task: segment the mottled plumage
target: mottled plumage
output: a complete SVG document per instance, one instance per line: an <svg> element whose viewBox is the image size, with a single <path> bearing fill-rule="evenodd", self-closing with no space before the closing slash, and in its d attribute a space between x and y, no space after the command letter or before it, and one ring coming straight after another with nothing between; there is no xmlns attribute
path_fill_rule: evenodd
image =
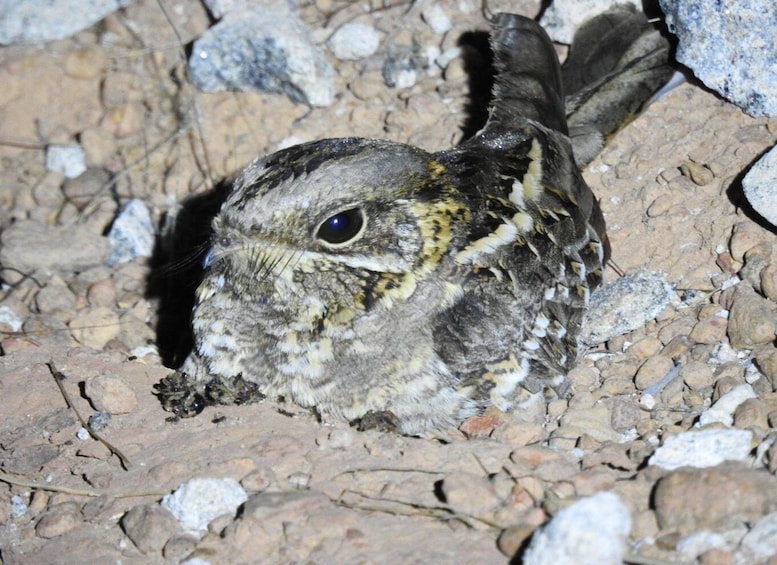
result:
<svg viewBox="0 0 777 565"><path fill-rule="evenodd" d="M158 386L168 407L184 415L209 402L239 402L255 395L284 398L329 415L350 420L376 413L411 435L452 426L492 405L504 411L516 409L533 393L565 393L565 375L578 358L577 335L590 293L602 280L602 267L608 253L604 222L595 197L581 177L568 134L561 74L555 52L544 31L533 20L500 13L491 24L496 73L494 101L486 128L454 149L433 153L399 143L356 138L330 139L296 146L255 161L240 176L217 218L193 317L196 346L179 374Z"/></svg>

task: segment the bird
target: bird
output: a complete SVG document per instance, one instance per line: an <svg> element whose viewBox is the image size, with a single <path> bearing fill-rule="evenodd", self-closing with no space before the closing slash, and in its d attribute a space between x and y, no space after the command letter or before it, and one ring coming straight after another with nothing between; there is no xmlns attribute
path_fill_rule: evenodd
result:
<svg viewBox="0 0 777 565"><path fill-rule="evenodd" d="M566 375L580 357L579 329L592 292L603 283L603 267L611 253L599 201L581 176L581 168L614 127L610 114L630 115L666 80L668 47L638 12L622 8L593 21L579 43L590 46L608 35L628 37L615 57L607 45L595 47L591 62L571 51L582 71L563 71L551 41L537 21L505 12L492 15L490 39L495 71L492 101L486 124L479 132L449 150L430 152L399 142L352 137L308 142L257 159L240 174L215 219L192 317L195 347L179 369L156 386L165 408L182 417L194 415L210 404L246 403L265 398L288 400L330 418L357 422L362 429L385 426L403 434L420 435L453 428L490 407L505 412L519 410L537 394L549 398L570 395ZM654 39L622 58L618 58L648 33ZM608 113L603 127L595 116ZM565 79L573 92L565 96Z"/></svg>

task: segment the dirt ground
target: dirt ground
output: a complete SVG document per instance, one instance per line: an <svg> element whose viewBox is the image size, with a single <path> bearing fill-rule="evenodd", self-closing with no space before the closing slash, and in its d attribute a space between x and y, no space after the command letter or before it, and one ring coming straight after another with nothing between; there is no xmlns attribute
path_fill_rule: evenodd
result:
<svg viewBox="0 0 777 565"><path fill-rule="evenodd" d="M675 286L675 300L644 327L590 351L570 377L576 394L527 414L488 417L471 423L448 442L353 430L345 422L321 422L308 411L277 402L210 408L196 418L172 421L152 392L186 337L185 327L160 323L160 310L180 322L182 314L168 290L190 272L191 264L162 267L146 257L114 266L77 257L83 249L104 249L104 236L121 204L141 198L160 227L194 194L206 200L213 186L255 157L291 143L347 134L396 140L437 151L460 140L473 78L461 60L420 71L415 86L393 90L383 83L380 60L390 42L452 49L466 32L488 29L476 1L440 1L453 23L449 32L437 36L420 14L426 2L400 3L301 2L301 17L320 44L341 24L353 20L375 25L383 39L377 54L365 60L334 63L338 96L330 107L310 109L274 94L196 93L186 81L181 48L209 27L206 10L195 0L170 3L169 22L154 0L138 1L70 40L0 48L0 230L28 221L38 229L26 242L3 240L24 258L0 272L4 284L0 293L0 554L4 563L89 563L178 562L193 556L212 563L520 562L519 551L535 529L579 498L611 490L627 505L632 517L630 562L748 563L745 537L759 520L777 509L777 351L773 339L777 307L777 258L774 232L757 219L742 200L740 180L750 165L777 140L777 119L753 118L696 84L684 84L659 100L621 131L583 174L603 203L616 265L624 272L659 271ZM714 402L740 385L755 393L707 428L750 430L752 454L702 471L656 467L647 461L666 438L689 431ZM186 533L156 502L187 480L198 477L235 478L251 497L238 514L218 517L201 538ZM89 172L74 181L45 169L46 146L79 142L85 151ZM96 409L112 415L100 433L108 445L78 432ZM493 2L495 8L536 15L535 2ZM41 241L51 241L57 256L30 260ZM672 367L680 367L678 378L659 384ZM203 227L191 224L194 240Z"/></svg>

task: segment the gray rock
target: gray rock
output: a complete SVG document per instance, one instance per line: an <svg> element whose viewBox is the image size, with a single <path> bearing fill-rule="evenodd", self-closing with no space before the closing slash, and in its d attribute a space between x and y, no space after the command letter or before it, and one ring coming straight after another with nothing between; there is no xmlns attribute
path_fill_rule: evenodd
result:
<svg viewBox="0 0 777 565"><path fill-rule="evenodd" d="M221 21L207 31L195 42L189 62L190 77L197 88L206 92L229 91L258 91L284 93L294 101L315 106L328 106L333 102L335 93L334 70L318 48L309 41L310 32L305 28L284 0L268 3L246 2L245 8L227 13Z"/></svg>
<svg viewBox="0 0 777 565"><path fill-rule="evenodd" d="M155 239L155 230L147 207L140 199L133 199L126 204L112 225L108 234L108 238L112 247L112 252L107 262L109 266L131 261L140 256L148 257L152 256Z"/></svg>
<svg viewBox="0 0 777 565"><path fill-rule="evenodd" d="M219 516L227 514L234 515L238 507L246 501L248 497L245 491L236 480L229 478L196 478L183 483L174 493L164 496L161 502L162 507L170 511L185 531L194 535L201 536L206 532L209 523Z"/></svg>
<svg viewBox="0 0 777 565"><path fill-rule="evenodd" d="M571 565L581 563L581 556L585 556L585 562L606 565L622 564L626 551L626 543L631 527L631 519L628 508L614 493L602 492L595 495L582 499L561 511L547 524L533 535L530 543L523 556L523 565Z"/></svg>
<svg viewBox="0 0 777 565"><path fill-rule="evenodd" d="M581 332L581 340L587 344L598 344L641 327L656 317L671 301L674 295L674 290L663 274L645 271L626 275L596 290L591 297L588 310Z"/></svg>
<svg viewBox="0 0 777 565"><path fill-rule="evenodd" d="M753 209L773 226L777 226L777 145L759 159L743 178L742 183L744 194Z"/></svg>
<svg viewBox="0 0 777 565"><path fill-rule="evenodd" d="M409 88L416 84L418 72L427 62L421 51L420 46L416 45L409 46L405 45L391 45L387 51L386 58L383 65L382 74L386 85L392 88Z"/></svg>
<svg viewBox="0 0 777 565"><path fill-rule="evenodd" d="M752 116L777 116L777 33L777 13L773 0L722 0L715 2L704 0L659 0L665 14L668 29L678 37L677 60L691 69L703 83L743 109Z"/></svg>
<svg viewBox="0 0 777 565"><path fill-rule="evenodd" d="M576 30L587 20L606 11L613 6L626 3L634 4L634 2L625 2L621 0L554 0L544 12L539 23L544 27L551 39L559 43L570 44Z"/></svg>
<svg viewBox="0 0 777 565"><path fill-rule="evenodd" d="M341 27L333 34L329 40L329 45L332 52L335 57L340 60L358 60L372 55L378 48L380 41L380 36L373 26L356 22L346 24Z"/></svg>
<svg viewBox="0 0 777 565"><path fill-rule="evenodd" d="M726 461L743 461L747 459L750 453L753 433L748 430L712 428L685 432L666 438L662 446L658 448L649 460L649 465L671 470L686 466L698 468L714 467Z"/></svg>
<svg viewBox="0 0 777 565"><path fill-rule="evenodd" d="M120 8L128 6L132 0L0 0L0 44L5 45L49 41L68 37L92 25Z"/></svg>
<svg viewBox="0 0 777 565"><path fill-rule="evenodd" d="M155 504L133 507L121 519L121 527L139 550L145 554L161 551L171 536L177 533L178 527L176 520L169 511Z"/></svg>
<svg viewBox="0 0 777 565"><path fill-rule="evenodd" d="M13 268L23 273L60 271L69 272L81 272L104 263L110 253L110 244L107 238L91 231L85 226L77 225L55 227L31 220L16 222L5 230L0 238L0 263L6 268Z"/></svg>

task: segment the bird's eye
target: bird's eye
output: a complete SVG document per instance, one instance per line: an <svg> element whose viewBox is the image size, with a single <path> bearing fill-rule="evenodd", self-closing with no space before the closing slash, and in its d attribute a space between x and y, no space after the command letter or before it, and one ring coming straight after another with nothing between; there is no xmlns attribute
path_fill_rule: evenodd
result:
<svg viewBox="0 0 777 565"><path fill-rule="evenodd" d="M330 244L340 244L345 243L355 238L361 231L365 222L365 217L363 211L359 208L351 208L337 213L324 220L319 227L316 234L318 238Z"/></svg>

